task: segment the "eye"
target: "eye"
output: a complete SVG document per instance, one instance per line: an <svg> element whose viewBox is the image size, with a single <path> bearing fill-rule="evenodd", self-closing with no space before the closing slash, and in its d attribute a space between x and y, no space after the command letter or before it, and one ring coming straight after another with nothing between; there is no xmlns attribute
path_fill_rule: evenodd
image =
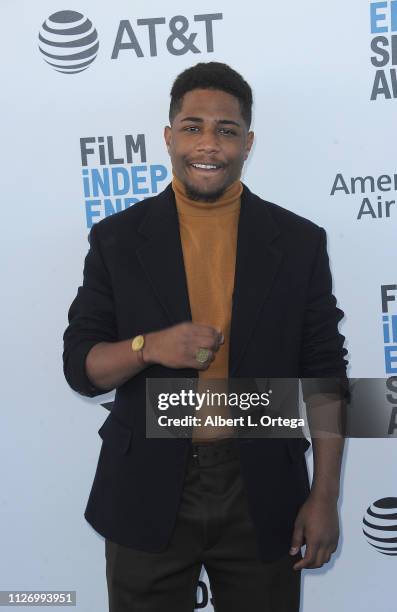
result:
<svg viewBox="0 0 397 612"><path fill-rule="evenodd" d="M199 131L199 130L198 126L186 126L184 129L184 131L191 132L195 133L195 132Z"/></svg>
<svg viewBox="0 0 397 612"><path fill-rule="evenodd" d="M231 135L235 135L236 133L235 131L229 128L220 128L220 130L219 130L221 134L229 136Z"/></svg>

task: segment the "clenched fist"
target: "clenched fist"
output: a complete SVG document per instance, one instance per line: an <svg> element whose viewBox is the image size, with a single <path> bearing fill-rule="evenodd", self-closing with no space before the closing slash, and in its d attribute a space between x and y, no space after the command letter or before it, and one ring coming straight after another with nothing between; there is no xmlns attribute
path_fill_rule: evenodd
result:
<svg viewBox="0 0 397 612"><path fill-rule="evenodd" d="M157 363L166 367L179 369L186 368L194 368L200 370L205 370L215 358L215 354L218 350L220 345L224 343L224 336L220 331L210 326L188 322L184 322L157 332L148 333L145 337L145 344L143 350L143 358L146 363L150 364ZM199 363L196 359L196 354L199 348L209 349L209 356L205 363Z"/></svg>

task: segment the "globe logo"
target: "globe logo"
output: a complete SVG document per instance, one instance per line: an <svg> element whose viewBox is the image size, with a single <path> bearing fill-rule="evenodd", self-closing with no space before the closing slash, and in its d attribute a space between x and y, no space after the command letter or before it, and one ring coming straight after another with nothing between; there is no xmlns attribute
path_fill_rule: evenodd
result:
<svg viewBox="0 0 397 612"><path fill-rule="evenodd" d="M66 74L75 74L86 70L95 59L99 48L98 34L91 21L78 12L67 10L53 13L42 25L39 35L39 48L45 61L57 71Z"/></svg>
<svg viewBox="0 0 397 612"><path fill-rule="evenodd" d="M373 503L367 510L363 518L363 532L366 537L369 544L382 554L390 556L397 556L397 497L389 497L380 499Z"/></svg>

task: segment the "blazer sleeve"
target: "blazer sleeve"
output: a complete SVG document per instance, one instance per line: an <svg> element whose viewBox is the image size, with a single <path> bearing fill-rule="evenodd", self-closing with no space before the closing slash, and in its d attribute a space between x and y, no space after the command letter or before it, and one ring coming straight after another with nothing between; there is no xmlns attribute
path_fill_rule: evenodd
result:
<svg viewBox="0 0 397 612"><path fill-rule="evenodd" d="M338 331L338 324L344 315L343 311L337 307L337 302L332 292L332 280L327 249L326 233L324 229L320 228L317 250L314 262L309 286L304 319L300 361L300 377L312 379L310 380L302 381L304 396L309 393L321 391L322 392L341 390L343 396L348 395L348 384L346 376L346 367L348 362L345 358L347 351L344 347L345 337Z"/></svg>
<svg viewBox="0 0 397 612"><path fill-rule="evenodd" d="M94 386L87 376L85 366L86 357L91 348L96 344L103 341L109 342L117 341L117 328L113 295L110 277L101 253L99 241L97 234L97 226L94 224L90 231L89 238L90 247L85 259L83 277L83 284L79 288L76 296L69 309L68 316L69 324L64 333L63 367L65 378L72 389L85 396L93 397L107 392Z"/></svg>

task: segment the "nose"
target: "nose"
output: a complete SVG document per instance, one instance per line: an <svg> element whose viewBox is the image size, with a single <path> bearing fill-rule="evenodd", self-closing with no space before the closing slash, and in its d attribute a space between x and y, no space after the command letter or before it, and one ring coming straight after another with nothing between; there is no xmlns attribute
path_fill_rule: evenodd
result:
<svg viewBox="0 0 397 612"><path fill-rule="evenodd" d="M218 135L211 130L206 130L202 132L198 142L197 143L197 151L199 152L212 153L220 151L220 146L219 142Z"/></svg>

